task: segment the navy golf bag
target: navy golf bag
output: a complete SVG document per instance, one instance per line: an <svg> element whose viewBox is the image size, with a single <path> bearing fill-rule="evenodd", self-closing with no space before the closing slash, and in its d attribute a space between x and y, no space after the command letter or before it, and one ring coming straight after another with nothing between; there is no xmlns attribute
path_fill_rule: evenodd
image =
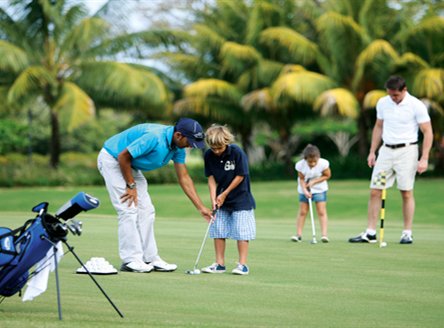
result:
<svg viewBox="0 0 444 328"><path fill-rule="evenodd" d="M80 192L60 208L54 216L47 212L48 206L48 202L43 202L34 207L32 211L37 213L36 217L27 221L22 227L14 230L7 228L0 228L0 296L8 297L13 295L20 291L33 273L30 273L30 269L37 263L45 257L50 248L60 241L66 241L68 230L74 233L81 228L77 225L70 225L60 220L70 220L82 211L87 211L96 208L99 204L99 200L83 192Z"/></svg>

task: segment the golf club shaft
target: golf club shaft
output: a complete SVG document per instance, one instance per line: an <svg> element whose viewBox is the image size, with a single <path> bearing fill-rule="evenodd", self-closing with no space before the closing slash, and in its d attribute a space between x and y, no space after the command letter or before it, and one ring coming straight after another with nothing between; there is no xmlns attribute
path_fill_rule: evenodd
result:
<svg viewBox="0 0 444 328"><path fill-rule="evenodd" d="M212 220L211 219L206 230L206 232L200 248L196 261L194 267L194 269L196 269L198 265L198 263L200 259L201 254L205 245L208 235L212 222Z"/></svg>
<svg viewBox="0 0 444 328"><path fill-rule="evenodd" d="M311 221L312 229L313 239L317 238L316 237L316 234L314 218L313 213L312 199L310 198L308 198L309 204L309 209Z"/></svg>

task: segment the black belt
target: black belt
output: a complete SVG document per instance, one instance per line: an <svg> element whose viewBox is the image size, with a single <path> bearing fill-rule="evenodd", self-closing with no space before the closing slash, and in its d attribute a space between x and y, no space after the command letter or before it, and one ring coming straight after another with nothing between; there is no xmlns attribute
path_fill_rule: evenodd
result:
<svg viewBox="0 0 444 328"><path fill-rule="evenodd" d="M394 149L400 148L411 145L415 145L418 144L418 141L410 143L395 144L393 145L385 144L383 145L389 148Z"/></svg>

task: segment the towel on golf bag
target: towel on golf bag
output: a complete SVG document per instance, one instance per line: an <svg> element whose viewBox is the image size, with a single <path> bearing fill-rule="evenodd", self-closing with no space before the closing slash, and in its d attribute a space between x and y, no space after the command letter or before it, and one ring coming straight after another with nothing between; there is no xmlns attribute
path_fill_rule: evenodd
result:
<svg viewBox="0 0 444 328"><path fill-rule="evenodd" d="M23 302L28 301L32 301L36 297L46 291L49 277L49 273L54 271L55 267L54 256L56 257L57 263L59 263L64 254L62 244L60 241L56 244L57 251L55 255L53 246L50 248L44 258L41 259L36 265L35 271L38 272L27 282L27 288L22 299Z"/></svg>

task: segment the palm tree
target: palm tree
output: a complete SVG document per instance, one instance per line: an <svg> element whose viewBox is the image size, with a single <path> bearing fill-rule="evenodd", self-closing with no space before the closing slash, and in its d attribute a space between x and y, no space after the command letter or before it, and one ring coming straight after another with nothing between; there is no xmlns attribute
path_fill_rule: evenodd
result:
<svg viewBox="0 0 444 328"><path fill-rule="evenodd" d="M119 109L141 109L154 111L163 110L169 99L168 93L162 81L146 67L116 62L112 60L116 54L121 53L130 38L125 35L112 35L109 24L101 18L88 16L85 7L81 4L69 6L69 1L30 0L26 1L11 1L10 10L0 9L0 59L1 85L8 88L7 95L8 104L19 110L31 106L38 99L42 99L50 114L51 135L51 166L56 168L59 163L60 149L61 127L69 132L95 117L95 106L106 106Z"/></svg>

